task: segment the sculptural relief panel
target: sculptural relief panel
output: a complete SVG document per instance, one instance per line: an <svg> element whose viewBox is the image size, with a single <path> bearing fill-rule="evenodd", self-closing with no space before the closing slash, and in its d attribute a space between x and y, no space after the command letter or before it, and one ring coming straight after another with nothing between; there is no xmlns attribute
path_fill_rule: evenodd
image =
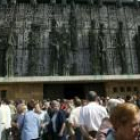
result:
<svg viewBox="0 0 140 140"><path fill-rule="evenodd" d="M21 4L17 6L15 17L16 16L15 21L16 27L13 28L18 36L18 43L16 53L16 62L18 67L16 71L17 75L26 75L28 72L28 60L31 53L28 47L31 46L29 36L30 32L32 31L31 26L33 23L40 26L39 31L36 27L37 32L32 32L35 39L34 46L36 50L32 51L33 56L38 56L34 59L38 59L36 66L34 75L49 75L49 70L50 66L49 63L50 53L49 38L51 31L51 22L52 18L55 18L58 35L56 34L59 51L59 55L58 60L55 59L58 64L57 72L54 72L54 74L62 75L85 74L98 74L94 72L91 66L95 61L92 60L92 57L95 52L94 51L99 49L100 56L101 57L97 59L101 61L99 65L95 64L97 69L100 67L100 74L116 74L137 73L138 65L139 63L137 59L136 48L135 43L138 42L134 39L137 34L138 30L138 26L140 23L140 10L133 7L123 6L122 8L118 8L114 5L110 5L101 7L100 8L95 5L72 5L74 6L69 5L65 7L61 5L54 5L40 4L34 9L31 5L25 4ZM0 24L4 24L9 26L9 22L13 20L13 14L14 10L8 8L7 11L0 9L3 12L0 12ZM90 42L89 40L89 31L91 31L91 21L96 20L96 24L92 33ZM124 54L125 59L121 65L117 62ZM118 28L118 23L123 22L123 28L121 32ZM123 46L120 51L116 51L118 45L119 43L119 46ZM122 72L122 67L124 65L128 68ZM68 64L66 67L65 61L62 61L65 57ZM63 32L63 26L64 24L67 32ZM103 58L105 58L107 62L102 62ZM101 31L101 25L105 28ZM24 58L20 59L21 54ZM62 69L61 73L58 69ZM92 47L93 50L91 52L91 45ZM103 66L104 63L107 66ZM68 47L70 49L65 49ZM96 39L93 37L96 36ZM67 39L67 35L69 36ZM74 73L74 69L76 70ZM61 61L60 60L61 55Z"/></svg>

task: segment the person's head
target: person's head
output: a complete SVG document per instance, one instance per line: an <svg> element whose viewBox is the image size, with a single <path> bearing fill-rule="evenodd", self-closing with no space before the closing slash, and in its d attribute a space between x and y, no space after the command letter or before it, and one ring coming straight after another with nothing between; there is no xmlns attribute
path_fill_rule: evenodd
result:
<svg viewBox="0 0 140 140"><path fill-rule="evenodd" d="M123 102L117 99L109 99L107 105L107 110L110 115L112 111L118 104L124 103Z"/></svg>
<svg viewBox="0 0 140 140"><path fill-rule="evenodd" d="M119 138L127 140L133 140L139 135L140 121L140 112L139 108L135 105L130 103L122 103L124 104L120 104L115 107L111 113L110 118L110 120L112 124L116 134L115 133L116 138L118 138L119 140Z"/></svg>
<svg viewBox="0 0 140 140"><path fill-rule="evenodd" d="M87 94L87 100L90 101L98 101L98 97L96 92L94 91L89 91Z"/></svg>
<svg viewBox="0 0 140 140"><path fill-rule="evenodd" d="M43 103L43 109L46 110L50 107L50 102L46 101Z"/></svg>
<svg viewBox="0 0 140 140"><path fill-rule="evenodd" d="M59 111L60 107L60 103L58 101L54 100L51 102L51 109L54 113L55 112Z"/></svg>
<svg viewBox="0 0 140 140"><path fill-rule="evenodd" d="M1 99L1 104L7 104L5 105L9 104L9 102L6 98L2 98L4 99Z"/></svg>
<svg viewBox="0 0 140 140"><path fill-rule="evenodd" d="M77 108L78 107L82 105L81 99L77 97L75 97L74 100L74 104Z"/></svg>
<svg viewBox="0 0 140 140"><path fill-rule="evenodd" d="M20 115L21 114L25 112L27 108L26 108L25 104L22 104L22 103L18 105L17 107L17 111Z"/></svg>
<svg viewBox="0 0 140 140"><path fill-rule="evenodd" d="M33 110L35 105L35 101L34 100L30 100L27 104L28 111L29 110Z"/></svg>
<svg viewBox="0 0 140 140"><path fill-rule="evenodd" d="M41 113L41 108L39 102L36 102L35 104L34 111L39 114Z"/></svg>
<svg viewBox="0 0 140 140"><path fill-rule="evenodd" d="M132 97L129 95L127 95L125 99L125 102L131 103L132 101Z"/></svg>

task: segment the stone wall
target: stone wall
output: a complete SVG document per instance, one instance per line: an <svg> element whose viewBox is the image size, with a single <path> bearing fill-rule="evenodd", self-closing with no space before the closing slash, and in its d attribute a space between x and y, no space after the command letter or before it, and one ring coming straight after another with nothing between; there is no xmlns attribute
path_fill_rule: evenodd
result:
<svg viewBox="0 0 140 140"><path fill-rule="evenodd" d="M138 48L139 40L138 27L140 24L140 10L130 5L125 5L121 8L116 7L116 5L104 5L100 8L96 5L91 6L89 5L68 5L64 7L60 5L39 4L35 9L29 4L18 4L16 8L0 9L0 28L5 29L4 31L0 33L0 43L1 47L0 52L0 68L1 66L0 75L2 76L9 75L20 76L31 75L29 76L59 75L77 75L118 74L136 74L140 72L140 60L138 56L140 51ZM51 46L49 37L52 32L52 25L54 20L55 31L53 31L58 33L58 40L53 40ZM9 32L9 27L12 28L10 40L7 46L5 43L5 37L3 32ZM53 43L56 50L54 54L51 53L52 49ZM70 37L64 38L66 33ZM65 34L61 31L66 30ZM9 35L7 40L9 41ZM13 22L12 25L9 23Z"/></svg>

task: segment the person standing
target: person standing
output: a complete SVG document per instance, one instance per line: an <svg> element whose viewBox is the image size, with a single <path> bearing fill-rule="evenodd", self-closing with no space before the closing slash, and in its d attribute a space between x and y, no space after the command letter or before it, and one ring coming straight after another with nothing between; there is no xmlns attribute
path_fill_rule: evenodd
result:
<svg viewBox="0 0 140 140"><path fill-rule="evenodd" d="M31 100L27 105L28 110L25 114L23 118L23 120L22 118L19 122L19 127L21 130L21 140L38 140L39 138L40 121L38 114L37 114L33 111L34 107L34 101Z"/></svg>
<svg viewBox="0 0 140 140"><path fill-rule="evenodd" d="M80 99L77 97L76 98L75 96L74 101L75 108L72 110L68 119L68 121L70 124L70 125L74 132L74 135L72 139L78 140L82 140L82 135L80 130L79 119L80 115L79 117L80 113L80 111L82 107L81 108L82 103Z"/></svg>
<svg viewBox="0 0 140 140"><path fill-rule="evenodd" d="M66 127L66 117L64 111L60 109L60 103L58 101L54 100L51 102L51 105L52 115L49 126L48 127L49 133L51 137L51 140L66 140L66 135L65 131Z"/></svg>
<svg viewBox="0 0 140 140"><path fill-rule="evenodd" d="M40 121L41 125L40 130L40 140L47 140L47 135L48 131L47 128L50 121L50 118L47 112L47 111L42 110L40 105L38 101L35 105L34 111L37 115L38 114Z"/></svg>
<svg viewBox="0 0 140 140"><path fill-rule="evenodd" d="M2 99L0 109L0 140L8 140L9 132L11 131L9 131L11 127L11 114L10 109L7 103L8 103L7 99Z"/></svg>
<svg viewBox="0 0 140 140"><path fill-rule="evenodd" d="M80 126L82 133L85 138L85 139L90 140L94 140L96 136L98 130L100 126L103 119L108 116L106 109L103 106L99 105L98 101L98 97L96 92L94 91L89 91L87 94L87 99L89 102L86 106L82 107L80 113Z"/></svg>
<svg viewBox="0 0 140 140"><path fill-rule="evenodd" d="M113 128L108 131L108 134L106 140L139 140L140 132L139 133L140 123L140 112L139 108L135 105L131 103L124 103L116 106L111 113L110 118L110 120L113 126Z"/></svg>

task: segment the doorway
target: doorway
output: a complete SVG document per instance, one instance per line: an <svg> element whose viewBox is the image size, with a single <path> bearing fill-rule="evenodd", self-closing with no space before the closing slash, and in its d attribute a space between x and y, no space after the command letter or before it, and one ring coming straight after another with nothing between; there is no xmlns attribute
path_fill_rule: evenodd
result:
<svg viewBox="0 0 140 140"><path fill-rule="evenodd" d="M85 97L84 88L84 84L65 84L64 87L64 98L68 99L72 99L76 96L82 99L86 98Z"/></svg>

